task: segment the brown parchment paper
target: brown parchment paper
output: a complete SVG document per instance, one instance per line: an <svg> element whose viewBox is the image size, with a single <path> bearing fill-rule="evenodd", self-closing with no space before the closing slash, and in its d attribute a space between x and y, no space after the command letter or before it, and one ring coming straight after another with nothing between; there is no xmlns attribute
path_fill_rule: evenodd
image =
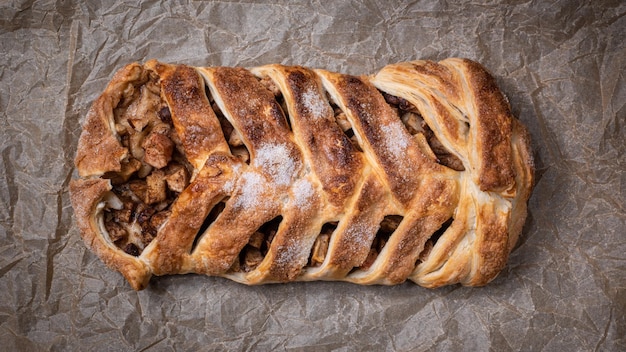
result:
<svg viewBox="0 0 626 352"><path fill-rule="evenodd" d="M0 351L64 350L99 351L277 350L468 351L621 351L626 350L626 219L625 211L626 95L626 4L622 1L304 1L233 1L197 2L177 1L18 1L0 3L0 322ZM118 273L108 270L83 244L74 223L66 185L75 174L72 161L82 121L90 105L117 69L132 61L158 60L196 65L233 65L252 66L271 63L298 64L355 74L370 73L388 63L414 59L441 59L456 55L481 61L494 75L511 102L514 114L530 128L538 177L524 232L505 269L495 281L483 288L448 287L431 291L409 283L393 287L362 287L349 284L320 282L248 287L222 279L193 275L155 278L148 289L135 293Z"/></svg>

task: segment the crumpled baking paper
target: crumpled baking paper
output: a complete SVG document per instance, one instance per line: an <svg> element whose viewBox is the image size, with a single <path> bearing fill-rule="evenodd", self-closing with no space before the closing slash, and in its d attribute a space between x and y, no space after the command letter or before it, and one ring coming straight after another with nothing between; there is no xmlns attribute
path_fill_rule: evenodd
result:
<svg viewBox="0 0 626 352"><path fill-rule="evenodd" d="M626 349L626 220L625 210L626 69L626 4L620 0L587 2L569 1L448 2L444 1L231 1L107 1L101 2L21 0L0 3L0 265L0 347L12 351L59 350L109 351L262 350L374 350L401 351L448 350L617 351ZM530 129L538 177L523 234L503 273L484 288L447 287L430 291L409 283L393 287L363 287L342 283L317 282L249 287L222 279L193 275L154 278L148 289L135 293L119 274L106 268L83 244L73 220L67 185L74 175L73 158L84 115L116 70L132 61L157 60L195 65L253 66L271 63L297 64L354 74L368 74L389 63L417 59L438 60L456 55L481 61L493 74L512 104L513 113Z"/></svg>

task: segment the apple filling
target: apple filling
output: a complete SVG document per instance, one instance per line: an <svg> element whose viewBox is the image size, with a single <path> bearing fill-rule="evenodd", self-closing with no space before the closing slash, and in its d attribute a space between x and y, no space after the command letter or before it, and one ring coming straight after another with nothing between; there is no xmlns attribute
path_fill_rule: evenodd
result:
<svg viewBox="0 0 626 352"><path fill-rule="evenodd" d="M159 229L167 220L170 214L170 207L179 194L186 188L189 183L191 168L187 162L180 146L180 142L173 127L169 109L161 98L158 78L146 71L143 79L133 85L125 92L113 112L116 132L122 145L129 151L128 155L122 162L121 171L105 173L104 178L110 179L113 187L104 212L104 224L111 242L128 254L138 256L155 237Z"/></svg>

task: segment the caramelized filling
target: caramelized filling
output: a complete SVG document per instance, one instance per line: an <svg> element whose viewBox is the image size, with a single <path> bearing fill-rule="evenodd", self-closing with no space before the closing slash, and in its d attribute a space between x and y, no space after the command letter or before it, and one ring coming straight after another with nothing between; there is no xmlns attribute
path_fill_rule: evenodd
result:
<svg viewBox="0 0 626 352"><path fill-rule="evenodd" d="M217 104L213 101L211 101L211 106L216 115L218 120L225 139L228 143L231 153L231 154L239 159L243 162L249 164L250 160L250 155L249 151L245 145L242 138L240 134L232 125L223 114L221 110ZM208 92L208 88L206 91Z"/></svg>
<svg viewBox="0 0 626 352"><path fill-rule="evenodd" d="M104 177L110 179L113 186L111 195L104 212L104 224L111 240L116 246L131 255L138 256L154 238L160 228L169 219L171 204L189 183L190 167L181 152L180 143L173 127L169 109L160 96L160 88L157 77L146 71L145 80L125 91L118 105L114 110L115 128L122 145L129 150L129 155L122 163L121 171L105 173Z"/></svg>
<svg viewBox="0 0 626 352"><path fill-rule="evenodd" d="M253 270L262 262L270 247L273 239L282 221L282 216L278 216L262 225L258 230L253 233L245 247L240 252L238 260L235 261L229 271L232 272L249 272Z"/></svg>
<svg viewBox="0 0 626 352"><path fill-rule="evenodd" d="M276 84L269 76L266 76L262 78L257 78L260 83L273 94L276 101L280 106L282 111L286 118L287 123L291 131L291 119L289 118L288 109L282 93Z"/></svg>
<svg viewBox="0 0 626 352"><path fill-rule="evenodd" d="M432 236L427 240L422 251L418 257L416 265L423 262L427 259L438 240L445 232L451 225L454 219L450 218L445 222L442 225L438 230L434 232Z"/></svg>
<svg viewBox="0 0 626 352"><path fill-rule="evenodd" d="M335 121L339 126L347 137L348 137L352 144L357 150L361 152L363 151L354 133L354 131L344 111L337 105L329 94L327 94L327 98L333 110L334 114Z"/></svg>
<svg viewBox="0 0 626 352"><path fill-rule="evenodd" d="M403 219L403 217L398 215L389 215L384 217L381 223L378 231L375 237L367 257L360 267L355 269L367 270L371 267L381 252L391 236L399 226Z"/></svg>
<svg viewBox="0 0 626 352"><path fill-rule="evenodd" d="M384 92L381 92L387 102L398 115L404 124L408 132L414 136L422 134L439 163L452 169L457 171L461 171L465 170L462 161L452 153L440 142L419 112L412 104L403 98L391 95Z"/></svg>
<svg viewBox="0 0 626 352"><path fill-rule="evenodd" d="M320 233L316 239L312 248L311 254L307 266L312 267L317 267L321 265L324 261L327 254L331 236L337 227L338 223L336 222L330 222L323 225L321 229Z"/></svg>

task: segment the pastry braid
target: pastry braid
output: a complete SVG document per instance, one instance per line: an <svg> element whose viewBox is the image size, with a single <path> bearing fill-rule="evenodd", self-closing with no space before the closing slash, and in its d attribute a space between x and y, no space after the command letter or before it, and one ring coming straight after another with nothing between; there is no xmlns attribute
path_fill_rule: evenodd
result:
<svg viewBox="0 0 626 352"><path fill-rule="evenodd" d="M484 285L501 272L524 224L533 178L533 166L527 130L512 115L507 101L492 78L478 63L463 59L447 59L440 62L417 61L388 65L371 76L353 76L295 66L269 65L250 69L223 67L193 67L149 61L143 65L134 62L117 72L102 95L95 101L84 123L75 161L80 178L71 182L71 198L80 232L88 247L111 268L121 272L135 290L145 289L151 275L194 273L219 276L249 285L292 281L335 280L363 284L397 284L409 279L427 288L456 283L473 286Z"/></svg>

